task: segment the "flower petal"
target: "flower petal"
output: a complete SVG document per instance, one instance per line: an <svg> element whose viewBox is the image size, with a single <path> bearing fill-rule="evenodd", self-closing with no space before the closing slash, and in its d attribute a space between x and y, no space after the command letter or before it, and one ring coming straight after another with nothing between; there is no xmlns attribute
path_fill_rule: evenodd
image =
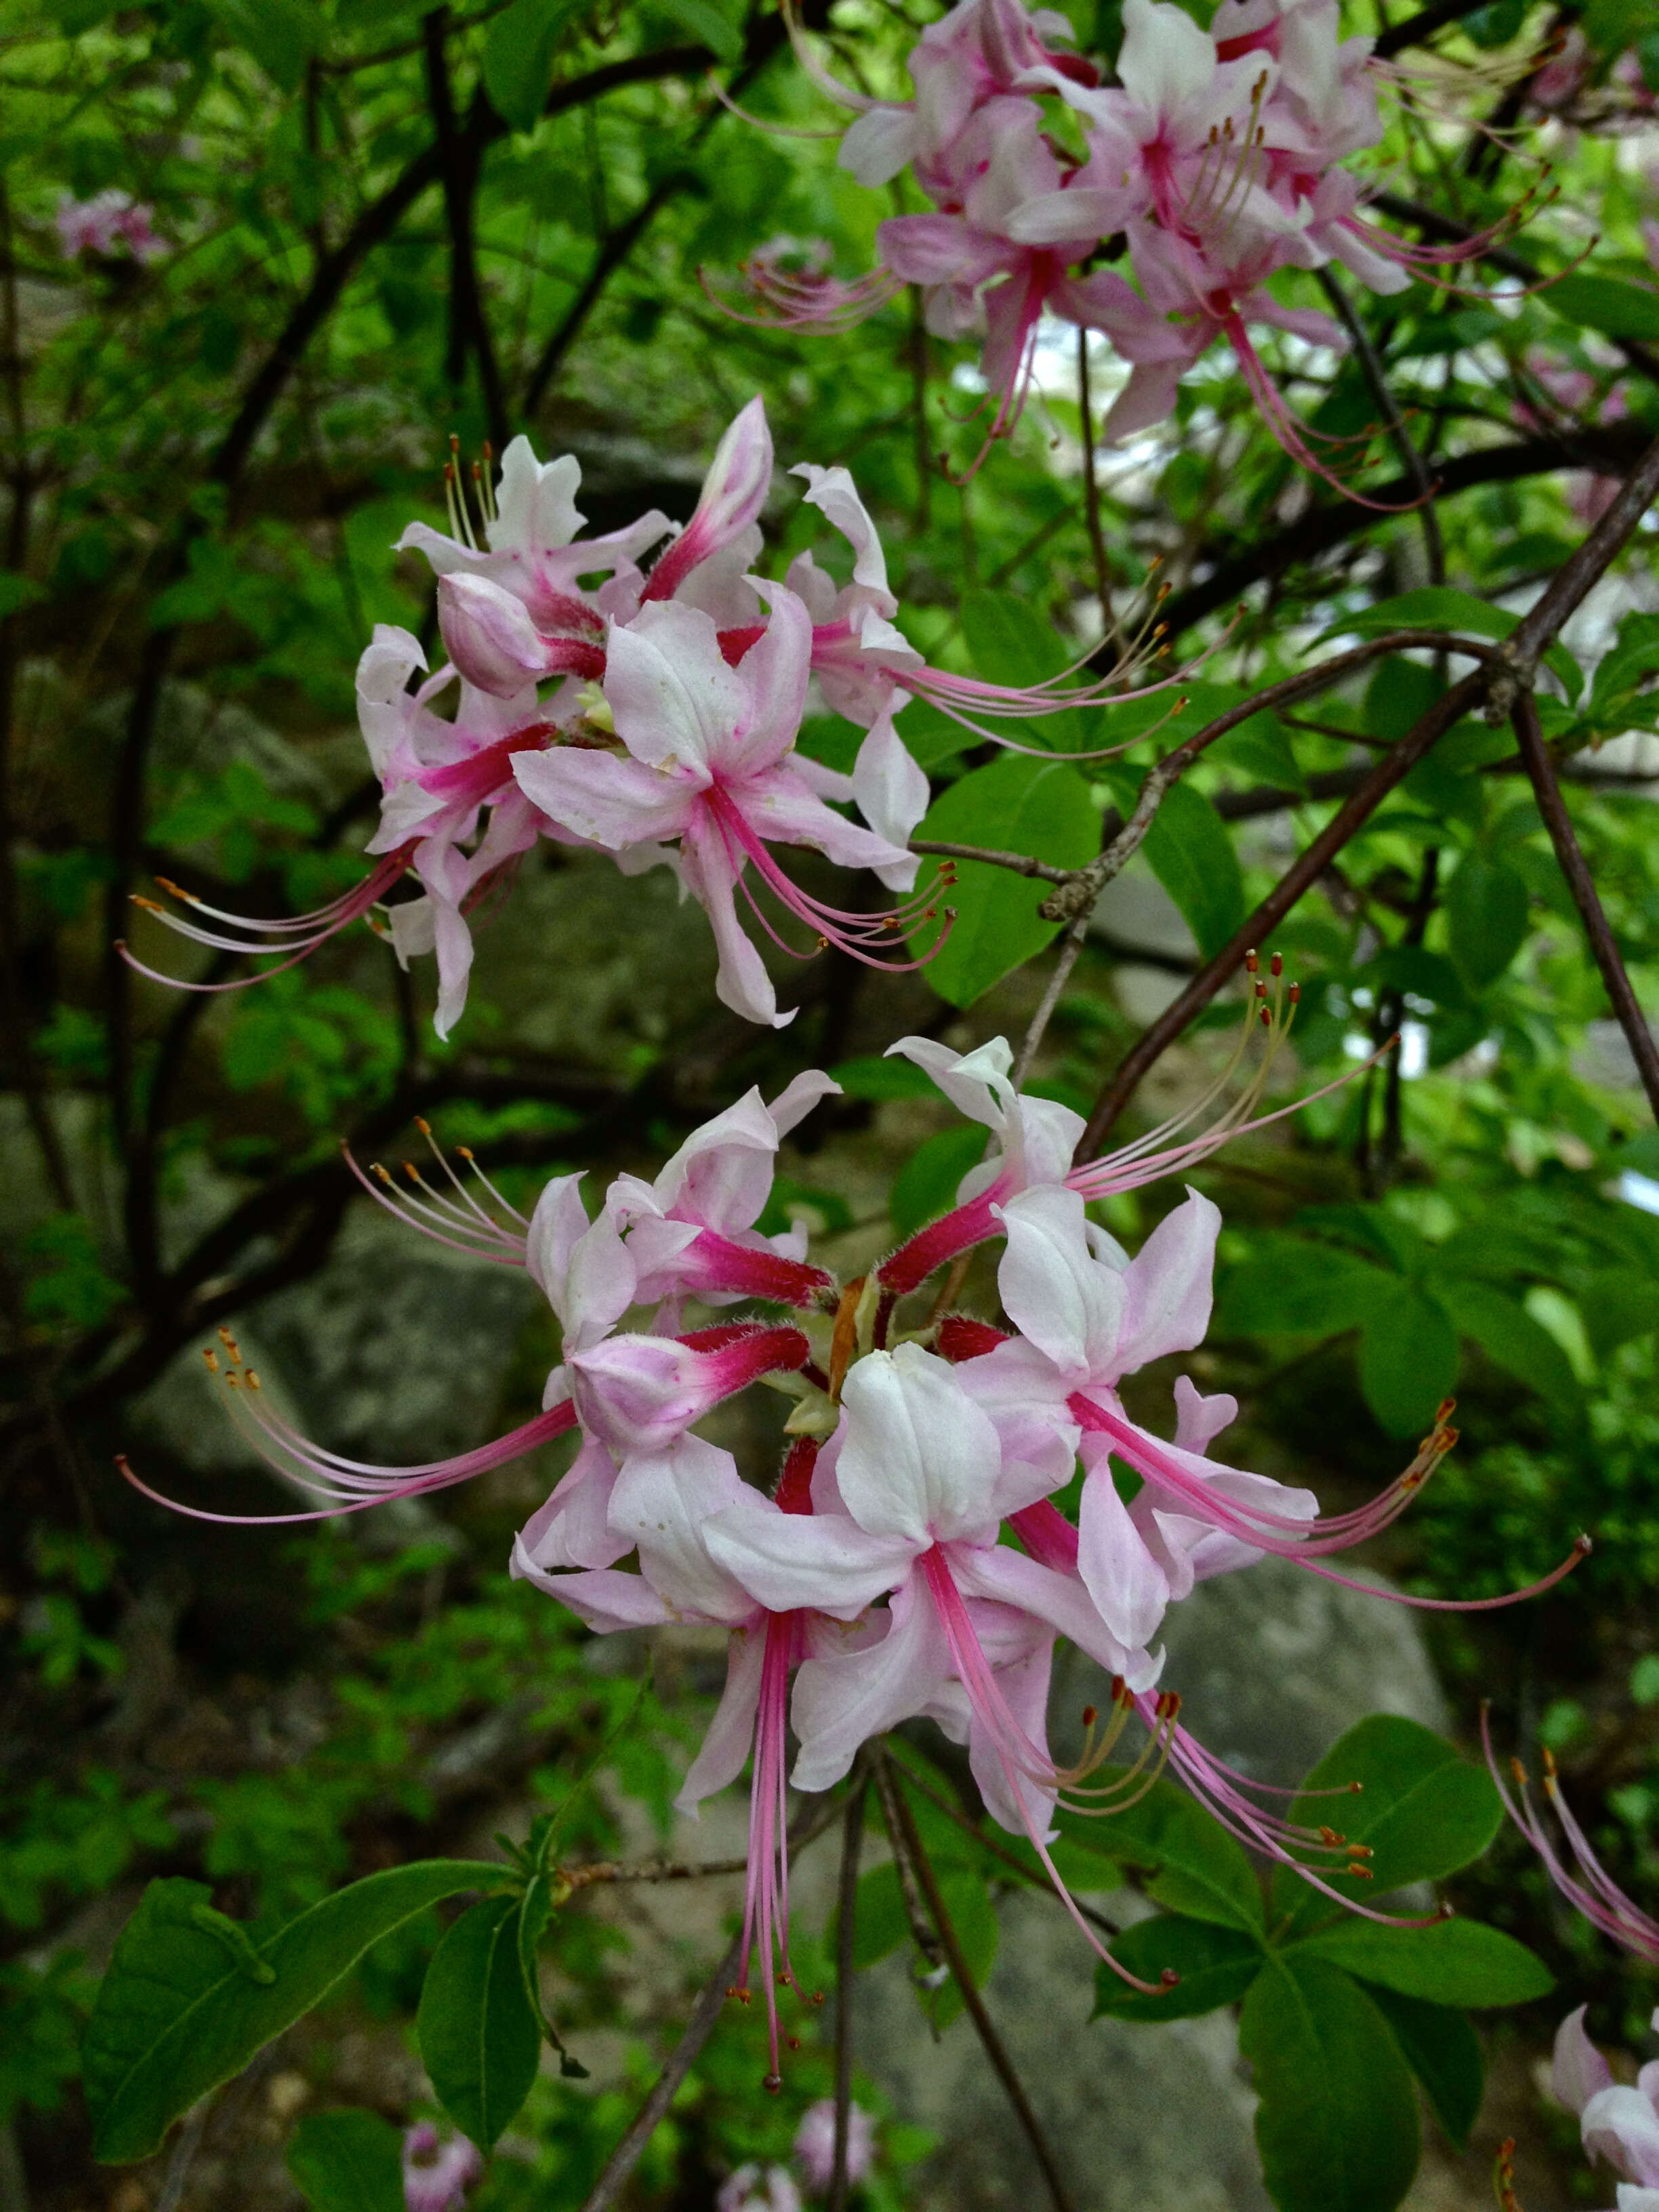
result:
<svg viewBox="0 0 1659 2212"><path fill-rule="evenodd" d="M917 1549L983 1528L992 1507L1002 1458L996 1431L988 1416L967 1396L949 1363L908 1343L894 1352L875 1352L853 1367L842 1395L848 1429L836 1468L842 1498L856 1522L872 1534L903 1537Z"/></svg>

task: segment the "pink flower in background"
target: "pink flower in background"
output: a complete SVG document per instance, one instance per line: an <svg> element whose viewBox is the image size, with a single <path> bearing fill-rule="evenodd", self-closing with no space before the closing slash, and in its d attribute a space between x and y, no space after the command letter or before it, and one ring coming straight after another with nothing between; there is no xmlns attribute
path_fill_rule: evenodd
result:
<svg viewBox="0 0 1659 2212"><path fill-rule="evenodd" d="M1659 2062L1650 2062L1641 2069L1635 2086L1614 2083L1606 2059L1588 2038L1583 2025L1587 2008L1582 2005L1562 2021L1555 2038L1550 2085L1556 2100L1579 2118L1583 2148L1591 2159L1603 2159L1621 2179L1617 2193L1618 2212L1659 2212ZM1659 2031L1658 2011L1651 2025Z"/></svg>
<svg viewBox="0 0 1659 2212"><path fill-rule="evenodd" d="M467 2191L483 2173L485 2162L476 2147L465 2136L454 2135L442 2141L431 2124L422 2122L406 2130L403 2140L402 2161L406 2212L461 2212Z"/></svg>
<svg viewBox="0 0 1659 2212"><path fill-rule="evenodd" d="M832 2178L836 2117L834 2100L825 2098L809 2106L801 2119L792 2148L805 2173L810 2191L821 2193L827 2189ZM855 2187L871 2170L875 2153L875 2123L871 2114L854 2100L848 2103L846 2169L848 2183Z"/></svg>
<svg viewBox="0 0 1659 2212"><path fill-rule="evenodd" d="M110 187L82 203L66 192L60 198L54 216L64 258L73 260L88 251L107 258L124 249L142 266L163 257L171 250L167 241L157 236L152 227L154 211L149 204L136 202L124 191Z"/></svg>
<svg viewBox="0 0 1659 2212"><path fill-rule="evenodd" d="M802 2212L802 2203L799 2191L786 2168L775 2163L765 2166L751 2160L738 2169L722 2185L716 2197L716 2212Z"/></svg>

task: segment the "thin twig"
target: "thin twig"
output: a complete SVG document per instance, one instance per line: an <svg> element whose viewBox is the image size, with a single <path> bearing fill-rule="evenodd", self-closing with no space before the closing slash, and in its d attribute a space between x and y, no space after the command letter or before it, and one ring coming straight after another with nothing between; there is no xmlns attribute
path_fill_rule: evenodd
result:
<svg viewBox="0 0 1659 2212"><path fill-rule="evenodd" d="M895 1872L902 1906L916 1948L927 1963L930 1975L939 1975L946 1962L941 1945L923 1907L892 1764L884 1753L878 1752L872 1763L872 1772L893 1852Z"/></svg>
<svg viewBox="0 0 1659 2212"><path fill-rule="evenodd" d="M1037 2119L1008 2052L988 2014L962 1951L935 1875L902 1792L892 1783L886 1753L877 1751L878 1781L884 1768L889 1769L889 1787L904 1844L926 1898L941 1947L988 2057L1001 2081L1042 2172L1056 2212L1073 2212L1073 2201L1054 2153Z"/></svg>
<svg viewBox="0 0 1659 2212"><path fill-rule="evenodd" d="M1419 503L1417 511L1423 533L1431 584L1441 586L1447 580L1443 544L1433 504L1437 487L1424 457L1409 434L1370 331L1333 271L1328 267L1317 270L1317 280L1349 335L1368 387L1380 410L1406 471L1416 487Z"/></svg>
<svg viewBox="0 0 1659 2212"><path fill-rule="evenodd" d="M606 2212L618 2197L719 2019L731 1980L737 1970L743 1940L737 1935L699 1996L680 2040L640 2110L610 2157L580 2212Z"/></svg>
<svg viewBox="0 0 1659 2212"><path fill-rule="evenodd" d="M1060 885L1071 884L1079 872L1074 869L1057 866L1016 852L939 841L912 840L908 850L918 854L957 859L1002 867L1018 875Z"/></svg>
<svg viewBox="0 0 1659 2212"><path fill-rule="evenodd" d="M1088 931L1089 915L1086 911L1079 915L1066 931L1046 989L1024 1036L1010 1079L1016 1091L1023 1086L1051 1018L1083 949Z"/></svg>
<svg viewBox="0 0 1659 2212"><path fill-rule="evenodd" d="M1655 1120L1659 1122L1659 1048L1636 996L1595 884L1593 875L1574 832L1530 692L1516 700L1513 719L1521 752L1559 865L1572 893L1614 1012L1631 1049Z"/></svg>
<svg viewBox="0 0 1659 2212"><path fill-rule="evenodd" d="M860 1776L851 1790L847 1803L838 1890L836 2014L835 2031L835 2113L832 2165L825 2212L844 2212L848 2184L848 2166L853 2063L852 1996L854 1972L856 1907L860 1865L867 1796L867 1781Z"/></svg>

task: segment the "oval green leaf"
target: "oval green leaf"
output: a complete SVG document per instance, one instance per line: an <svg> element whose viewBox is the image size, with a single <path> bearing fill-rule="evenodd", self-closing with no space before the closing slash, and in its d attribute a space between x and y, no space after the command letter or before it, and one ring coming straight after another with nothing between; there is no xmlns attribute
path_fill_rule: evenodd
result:
<svg viewBox="0 0 1659 2212"><path fill-rule="evenodd" d="M519 1942L520 1899L508 1895L487 1899L471 1907L447 1931L428 1970L417 2013L416 2027L422 2057L437 2097L458 2127L483 2151L490 2149L525 2102L538 2070L543 2033L527 1992Z"/></svg>
<svg viewBox="0 0 1659 2212"><path fill-rule="evenodd" d="M1546 1996L1554 1986L1553 1976L1534 1954L1501 1929L1456 1917L1416 1928L1389 1926L1357 1919L1326 1929L1297 1948L1297 1954L1322 1956L1364 1980L1437 2005L1473 2008L1520 2004Z"/></svg>
<svg viewBox="0 0 1659 2212"><path fill-rule="evenodd" d="M399 2133L386 2118L364 2110L343 2110L313 2115L299 2123L286 2154L289 2169L313 2212L404 2212L405 2197Z"/></svg>
<svg viewBox="0 0 1659 2212"><path fill-rule="evenodd" d="M507 1870L491 1862L423 1861L368 1877L328 1898L268 1935L252 1938L256 1954L275 1971L271 1983L261 1984L195 1916L212 1899L208 1886L178 1877L152 1882L119 1939L87 2028L82 2051L83 2081L93 2123L94 2154L101 2163L119 2163L147 2157L158 2148L171 2121L240 2070L258 2050L321 2001L373 1944L442 1898L498 1884Z"/></svg>
<svg viewBox="0 0 1659 2212"><path fill-rule="evenodd" d="M1240 2021L1240 2050L1252 2065L1261 2102L1255 2126L1266 2186L1280 2212L1393 2212L1410 2188L1420 2155L1420 2128L1410 2075L1399 2046L1378 2009L1354 1980L1329 1962L1294 1954L1271 1960L1250 1986Z"/></svg>
<svg viewBox="0 0 1659 2212"><path fill-rule="evenodd" d="M1156 1984L1167 1968L1180 1976L1175 1988L1151 1996L1136 1991L1104 1963L1097 1967L1094 2018L1108 2017L1154 2023L1205 2014L1243 1997L1263 1965L1266 1954L1260 1944L1242 1930L1167 1914L1139 1922L1115 1938L1109 1947L1112 1956L1139 1979Z"/></svg>

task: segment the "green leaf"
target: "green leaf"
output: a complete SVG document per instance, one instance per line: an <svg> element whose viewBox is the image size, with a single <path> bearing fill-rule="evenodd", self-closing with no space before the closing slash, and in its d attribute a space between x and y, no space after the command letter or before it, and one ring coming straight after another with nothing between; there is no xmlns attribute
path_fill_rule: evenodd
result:
<svg viewBox="0 0 1659 2212"><path fill-rule="evenodd" d="M1080 866L1096 854L1100 821L1084 780L1068 765L1007 754L956 781L933 805L916 833L917 837L1019 853L1061 866ZM967 1008L1001 978L1042 951L1059 926L1042 920L1037 910L1049 886L995 866L964 861L950 900L958 916L943 950L921 971L939 995L957 1006ZM939 926L929 922L910 941L916 954L928 950Z"/></svg>
<svg viewBox="0 0 1659 2212"><path fill-rule="evenodd" d="M324 11L307 0L210 0L211 9L231 39L246 49L282 91L294 92L303 80L307 64L325 46L328 21Z"/></svg>
<svg viewBox="0 0 1659 2212"><path fill-rule="evenodd" d="M868 1054L842 1061L829 1071L847 1097L876 1103L916 1097L938 1097L936 1087L923 1070L907 1059Z"/></svg>
<svg viewBox="0 0 1659 2212"><path fill-rule="evenodd" d="M657 5L682 26L694 38L703 43L718 59L731 64L742 59L744 49L742 33L708 0L657 0Z"/></svg>
<svg viewBox="0 0 1659 2212"><path fill-rule="evenodd" d="M1578 1304L1592 1348L1603 1359L1624 1343L1650 1334L1659 1324L1659 1304L1650 1277L1635 1267L1615 1267L1594 1272L1579 1286ZM1571 1377L1571 1366L1560 1354ZM1559 1352L1553 1337L1549 1343Z"/></svg>
<svg viewBox="0 0 1659 2212"><path fill-rule="evenodd" d="M1461 1332L1474 1340L1498 1367L1550 1401L1571 1408L1582 1403L1582 1392L1570 1361L1559 1343L1516 1299L1486 1282L1440 1279L1437 1285ZM1647 1301L1652 1300L1652 1285L1645 1285ZM1590 1304L1586 1301L1586 1319L1589 1320Z"/></svg>
<svg viewBox="0 0 1659 2212"><path fill-rule="evenodd" d="M1594 329L1612 338L1650 342L1659 338L1659 294L1612 277L1572 272L1543 287L1537 296L1565 321Z"/></svg>
<svg viewBox="0 0 1659 2212"><path fill-rule="evenodd" d="M1159 1780L1134 1805L1100 1820L1060 1815L1061 1832L1077 1834L1087 1826L1092 1847L1149 1875L1147 1894L1175 1913L1259 1935L1265 1925L1261 1889L1252 1862L1237 1843L1188 1793L1166 1780ZM1096 1778L1103 1787L1122 1778L1122 1771L1105 1767Z"/></svg>
<svg viewBox="0 0 1659 2212"><path fill-rule="evenodd" d="M890 1860L861 1875L858 1883L854 1927L854 1955L855 1967L862 1972L890 1954L909 1938L910 1929L894 1863ZM825 1943L834 1948L836 1923L833 1915Z"/></svg>
<svg viewBox="0 0 1659 2212"><path fill-rule="evenodd" d="M9 616L27 605L38 602L46 596L42 586L27 576L17 572L0 571L0 620Z"/></svg>
<svg viewBox="0 0 1659 2212"><path fill-rule="evenodd" d="M1212 802L1189 783L1177 782L1165 793L1142 847L1149 865L1182 914L1206 958L1220 949L1243 921L1246 910L1243 878L1230 834ZM1109 769L1106 777L1126 814L1133 805L1142 779L1137 773Z"/></svg>
<svg viewBox="0 0 1659 2212"><path fill-rule="evenodd" d="M1264 2181L1279 2212L1392 2212L1410 2187L1420 2155L1420 2128L1409 2072L1395 2038L1378 2008L1352 1978L1328 1962L1294 1954L1271 1960L1249 1990L1240 2022L1240 2050L1252 2065L1261 2103L1255 2124Z"/></svg>
<svg viewBox="0 0 1659 2212"><path fill-rule="evenodd" d="M237 2074L257 2051L328 1995L369 1947L442 1898L499 1883L505 1869L489 1862L422 1861L369 1877L328 1898L253 1943L257 1953L276 1973L272 1984L262 1986L194 1917L196 1907L212 1904L208 1886L177 1877L153 1881L119 1938L88 2027L82 2061L86 2098L94 2123L95 2157L114 2164L147 2157L158 2147L172 2121L207 2093Z"/></svg>
<svg viewBox="0 0 1659 2212"><path fill-rule="evenodd" d="M360 2110L341 2110L308 2116L296 2128L287 2154L287 2166L313 2212L404 2212L404 2197L400 2136L397 2129L380 2115Z"/></svg>
<svg viewBox="0 0 1659 2212"><path fill-rule="evenodd" d="M978 676L986 681L1021 690L1061 673L1076 657L1068 644L1028 599L1007 592L974 587L964 592L961 607L963 634ZM1021 742L1048 744L1058 751L1079 751L1104 738L1091 740L1079 709L1069 709L1020 724Z"/></svg>
<svg viewBox="0 0 1659 2212"><path fill-rule="evenodd" d="M1554 1978L1536 1954L1503 1931L1476 1922L1455 1917L1418 1927L1389 1926L1356 1918L1336 1924L1297 1946L1297 1952L1322 1956L1364 1981L1376 1983L1404 1996L1461 2009L1525 2003L1549 1993Z"/></svg>
<svg viewBox="0 0 1659 2212"><path fill-rule="evenodd" d="M1396 1283L1362 1328L1358 1365L1360 1383L1366 1402L1382 1428L1392 1436L1405 1437L1428 1427L1440 1402L1453 1393L1460 1365L1457 1334L1442 1305L1413 1285L1402 1281Z"/></svg>
<svg viewBox="0 0 1659 2212"><path fill-rule="evenodd" d="M1442 586L1421 587L1345 615L1314 641L1318 645L1342 636L1370 637L1408 628L1440 629L1502 641L1516 629L1522 617L1471 592ZM1583 672L1565 648L1556 644L1545 655L1546 663L1560 679L1569 698L1577 700L1583 687Z"/></svg>
<svg viewBox="0 0 1659 2212"><path fill-rule="evenodd" d="M1139 1979L1155 1984L1167 1968L1181 1977L1175 1988L1151 1996L1134 1991L1103 1962L1096 1969L1096 2002L1092 2016L1158 2022L1203 2014L1241 1999L1263 1966L1266 1954L1260 1944L1242 1930L1169 1914L1139 1922L1115 1938L1109 1947L1112 1955Z"/></svg>
<svg viewBox="0 0 1659 2212"><path fill-rule="evenodd" d="M1398 1279L1365 1261L1333 1246L1281 1232L1255 1239L1247 1258L1224 1275L1217 1310L1217 1327L1225 1334L1332 1335L1360 1325L1385 1307Z"/></svg>
<svg viewBox="0 0 1659 2212"><path fill-rule="evenodd" d="M487 1899L469 1908L446 1934L428 1967L417 2011L416 2027L422 2057L438 2098L453 2121L482 2150L489 2150L524 2104L538 2070L543 2031L527 1995L518 1942L520 1899L508 1895Z"/></svg>
<svg viewBox="0 0 1659 2212"><path fill-rule="evenodd" d="M1349 1840L1370 1845L1371 1881L1364 1887L1367 1903L1408 1883L1443 1877L1469 1863L1486 1850L1502 1821L1502 1807L1491 1777L1432 1731L1405 1717L1380 1714L1369 1717L1346 1733L1309 1774L1288 1817L1295 1823L1336 1827ZM1297 1929L1332 1913L1330 1902L1282 1866L1274 1873L1271 1910Z"/></svg>
<svg viewBox="0 0 1659 2212"><path fill-rule="evenodd" d="M1466 2014L1455 2009L1406 1997L1385 1990L1374 1989L1369 1993L1392 2031L1403 2056L1426 2094L1436 2118L1455 2148L1463 2151L1483 2100L1485 2070L1480 2039Z"/></svg>
<svg viewBox="0 0 1659 2212"><path fill-rule="evenodd" d="M925 1140L896 1178L889 1202L889 1217L897 1235L905 1237L951 1207L963 1177L985 1158L986 1133L977 1124L950 1127Z"/></svg>
<svg viewBox="0 0 1659 2212"><path fill-rule="evenodd" d="M1528 895L1524 879L1510 866L1476 851L1464 854L1445 896L1450 956L1462 981L1472 994L1485 991L1505 972L1524 943L1528 929Z"/></svg>
<svg viewBox="0 0 1659 2212"><path fill-rule="evenodd" d="M485 90L497 113L517 131L531 131L540 117L549 88L559 35L575 8L575 0L515 0L491 23L485 40L482 64Z"/></svg>

